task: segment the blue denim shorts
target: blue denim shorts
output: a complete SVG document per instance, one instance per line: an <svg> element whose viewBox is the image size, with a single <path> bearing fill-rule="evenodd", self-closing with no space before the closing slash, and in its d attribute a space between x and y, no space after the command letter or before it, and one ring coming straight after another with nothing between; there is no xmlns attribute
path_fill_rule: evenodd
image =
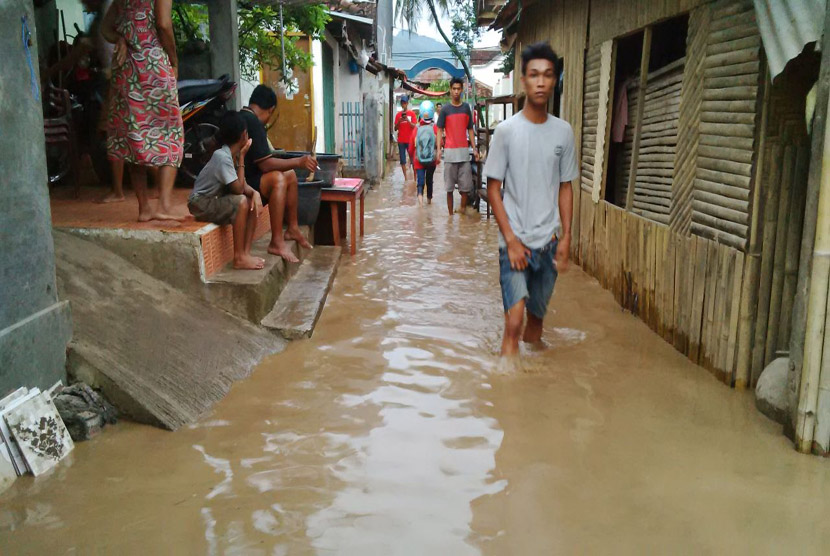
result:
<svg viewBox="0 0 830 556"><path fill-rule="evenodd" d="M402 143L398 143L400 163L402 165L406 165L408 149L409 147L409 143ZM412 163L411 156L410 158L410 164Z"/></svg>
<svg viewBox="0 0 830 556"><path fill-rule="evenodd" d="M499 248L500 281L505 313L521 300L526 299L526 308L531 314L540 319L544 319L558 274L554 261L558 242L554 239L547 245L539 249L532 249L528 259L528 266L522 271L511 269L507 249Z"/></svg>

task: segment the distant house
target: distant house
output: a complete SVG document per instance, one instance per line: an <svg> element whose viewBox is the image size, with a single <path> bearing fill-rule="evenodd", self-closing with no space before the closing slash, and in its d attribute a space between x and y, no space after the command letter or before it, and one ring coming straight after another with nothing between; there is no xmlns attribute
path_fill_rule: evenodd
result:
<svg viewBox="0 0 830 556"><path fill-rule="evenodd" d="M326 27L324 40L310 41L306 38L300 39L312 56L314 66L310 71L294 74L296 89L292 94L281 87L279 71L263 70L263 81L280 87L276 122L268 133L275 147L291 150L308 150L316 129L316 151L340 154L346 169L375 181L383 174L382 156L374 154L385 152L385 122L387 117L389 81L384 75L376 75L363 68L372 53L377 52L376 37L385 33L376 26L376 4L372 2L349 2L343 0L328 3L330 20Z"/></svg>

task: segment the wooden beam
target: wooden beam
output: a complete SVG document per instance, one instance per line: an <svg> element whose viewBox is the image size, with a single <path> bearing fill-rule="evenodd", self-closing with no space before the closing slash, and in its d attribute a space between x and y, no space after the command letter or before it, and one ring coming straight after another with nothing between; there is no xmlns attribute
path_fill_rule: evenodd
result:
<svg viewBox="0 0 830 556"><path fill-rule="evenodd" d="M638 95L634 128L634 139L632 152L626 203L626 210L632 210L636 182L639 153L642 131L642 124L645 100L645 92L647 84L651 45L652 41L652 26L647 26L644 31L643 46L641 60L639 90L641 94Z"/></svg>

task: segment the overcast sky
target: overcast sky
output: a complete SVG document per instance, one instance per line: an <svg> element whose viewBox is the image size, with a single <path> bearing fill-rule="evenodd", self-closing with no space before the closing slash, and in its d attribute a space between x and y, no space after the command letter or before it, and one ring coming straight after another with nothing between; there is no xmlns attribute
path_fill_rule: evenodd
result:
<svg viewBox="0 0 830 556"><path fill-rule="evenodd" d="M441 36L434 24L428 10L425 9L422 17L415 30L418 34L443 41ZM498 46L501 36L500 32L494 31L490 31L482 34L481 39L475 44L478 48ZM451 31L451 23L448 15L439 13L442 28L449 36ZM406 29L406 24L395 19L394 24L395 30Z"/></svg>

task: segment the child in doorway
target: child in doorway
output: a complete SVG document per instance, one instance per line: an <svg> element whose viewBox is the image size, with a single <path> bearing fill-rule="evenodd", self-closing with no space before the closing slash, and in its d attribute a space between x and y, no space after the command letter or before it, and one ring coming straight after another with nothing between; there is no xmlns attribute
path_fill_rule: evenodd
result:
<svg viewBox="0 0 830 556"><path fill-rule="evenodd" d="M257 221L262 209L262 201L259 193L248 185L245 180L245 155L251 145L245 122L238 112L229 111L221 118L217 136L222 146L213 153L212 157L196 178L193 191L189 197L188 206L191 213L199 221L210 222L220 225L232 224L233 232L234 258L233 262L234 268L256 270L264 267L264 259L251 256L250 252Z"/></svg>
<svg viewBox="0 0 830 556"><path fill-rule="evenodd" d="M420 106L420 118L419 126L413 135L409 147L410 157L413 161L416 174L417 186L417 199L419 207L424 205L424 190L426 186L427 203L431 204L433 193L433 183L434 175L439 159L439 155L437 147L437 140L438 128L433 122L435 111L432 101L423 101Z"/></svg>

